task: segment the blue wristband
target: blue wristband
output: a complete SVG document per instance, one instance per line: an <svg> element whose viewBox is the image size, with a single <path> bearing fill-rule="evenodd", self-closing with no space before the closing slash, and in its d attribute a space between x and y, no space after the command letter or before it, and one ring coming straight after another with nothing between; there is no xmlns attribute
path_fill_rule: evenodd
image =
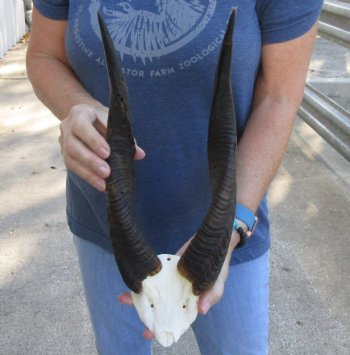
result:
<svg viewBox="0 0 350 355"><path fill-rule="evenodd" d="M248 208L241 204L237 203L236 206L236 213L235 218L243 222L247 225L248 229L248 231L253 232L257 223L257 218L252 211L248 209Z"/></svg>
<svg viewBox="0 0 350 355"><path fill-rule="evenodd" d="M237 232L240 237L240 240L235 247L235 249L237 249L245 245L245 244L247 240L251 235L251 233L249 232L245 232L241 226L239 224L236 219L233 222L233 229Z"/></svg>

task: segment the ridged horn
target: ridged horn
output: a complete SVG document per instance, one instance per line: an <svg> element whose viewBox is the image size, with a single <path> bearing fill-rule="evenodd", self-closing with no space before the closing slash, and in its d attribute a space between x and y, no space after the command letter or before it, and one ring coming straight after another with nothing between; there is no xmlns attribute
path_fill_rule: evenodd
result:
<svg viewBox="0 0 350 355"><path fill-rule="evenodd" d="M142 289L142 282L146 277L157 274L161 269L161 262L154 251L146 242L136 222L133 207L133 199L135 180L133 169L133 161L136 148L131 126L128 95L126 83L122 73L120 62L115 50L114 45L102 16L99 12L98 17L104 49L110 88L110 103L107 127L107 134L106 139L111 149L111 153L107 161L112 171L106 182L106 187L108 198L108 217L110 229L110 236L117 265L124 281L129 288L136 293L140 293Z"/></svg>
<svg viewBox="0 0 350 355"><path fill-rule="evenodd" d="M227 254L232 232L232 222L235 214L236 194L236 143L237 139L235 114L231 81L232 38L234 29L236 10L233 8L223 41L216 74L215 85L208 134L208 154L209 172L212 191L212 200L207 214L201 226L188 247L178 262L178 271L191 282L193 287L193 293L197 295L211 288L217 279Z"/></svg>

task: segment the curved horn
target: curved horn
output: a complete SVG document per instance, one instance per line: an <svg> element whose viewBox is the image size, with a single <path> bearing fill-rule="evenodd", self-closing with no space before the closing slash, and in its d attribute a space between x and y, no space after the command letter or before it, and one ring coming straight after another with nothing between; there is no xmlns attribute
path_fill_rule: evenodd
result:
<svg viewBox="0 0 350 355"><path fill-rule="evenodd" d="M212 190L212 201L208 212L201 226L178 263L178 271L193 284L193 293L197 295L211 288L217 279L226 256L232 233L232 223L235 213L236 189L236 135L236 124L231 81L232 38L233 34L236 10L233 8L224 38L217 70L215 88L209 124L208 141L208 151L209 171Z"/></svg>
<svg viewBox="0 0 350 355"><path fill-rule="evenodd" d="M136 293L140 293L142 289L142 281L148 276L152 276L161 270L161 262L150 246L146 244L141 231L137 226L133 211L133 196L135 179L133 169L133 161L136 148L131 128L127 88L115 50L114 45L102 16L98 14L99 23L104 47L110 86L110 103L107 128L107 140L111 149L111 155L107 160L112 171L106 182L106 186L108 197L108 216L110 228L110 235L117 264L124 281L129 288Z"/></svg>

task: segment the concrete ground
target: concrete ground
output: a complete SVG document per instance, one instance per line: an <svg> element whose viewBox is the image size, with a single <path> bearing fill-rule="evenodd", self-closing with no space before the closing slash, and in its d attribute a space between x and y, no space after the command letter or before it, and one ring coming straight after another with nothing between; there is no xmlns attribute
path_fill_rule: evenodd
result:
<svg viewBox="0 0 350 355"><path fill-rule="evenodd" d="M0 182L0 354L62 354L91 355L95 354L92 332L84 302L82 288L71 238L65 222L65 168L62 162L57 140L59 133L57 120L36 99L27 80L24 63L26 44L22 43L9 52L0 63L0 158L1 165ZM303 122L297 121L285 160L269 192L271 211L273 246L271 252L270 332L270 354L321 355L350 354L350 165ZM348 97L350 90L350 53L319 40L310 70L310 80L318 81L346 82L344 97ZM155 355L187 354L195 355L199 354L193 335L189 332L168 350L155 345Z"/></svg>

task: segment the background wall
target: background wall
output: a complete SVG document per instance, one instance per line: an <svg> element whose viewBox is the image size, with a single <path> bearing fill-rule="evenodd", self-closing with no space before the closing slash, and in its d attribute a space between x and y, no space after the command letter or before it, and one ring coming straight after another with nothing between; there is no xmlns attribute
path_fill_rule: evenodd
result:
<svg viewBox="0 0 350 355"><path fill-rule="evenodd" d="M7 51L16 44L25 33L26 32L24 4L23 0L0 0L0 58L2 58Z"/></svg>

